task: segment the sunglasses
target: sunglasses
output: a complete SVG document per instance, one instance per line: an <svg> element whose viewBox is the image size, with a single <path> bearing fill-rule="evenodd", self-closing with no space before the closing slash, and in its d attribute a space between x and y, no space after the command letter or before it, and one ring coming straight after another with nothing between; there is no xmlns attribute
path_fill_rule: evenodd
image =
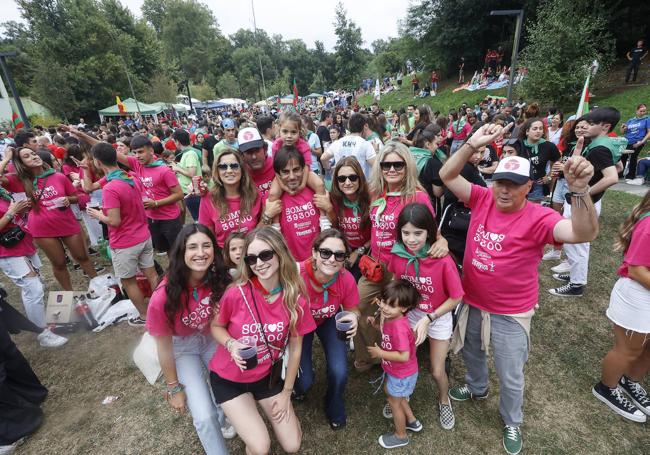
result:
<svg viewBox="0 0 650 455"><path fill-rule="evenodd" d="M346 260L347 254L346 252L334 252L328 249L322 248L320 248L316 251L318 251L320 256L322 260L327 260L333 255L334 255L334 259L338 262L342 262Z"/></svg>
<svg viewBox="0 0 650 455"><path fill-rule="evenodd" d="M238 163L225 163L223 164L219 164L217 165L217 169L221 171L225 171L229 169L232 170L239 170L240 166Z"/></svg>
<svg viewBox="0 0 650 455"><path fill-rule="evenodd" d="M337 178L338 183L345 183L348 179L353 183L357 182L359 180L359 176L355 174L350 174L352 175L338 175Z"/></svg>
<svg viewBox="0 0 650 455"><path fill-rule="evenodd" d="M403 161L390 162L388 161L384 161L380 163L380 166L383 171L388 171L392 168L396 171L400 171L404 169L405 167L405 162Z"/></svg>
<svg viewBox="0 0 650 455"><path fill-rule="evenodd" d="M263 250L257 255L248 255L244 256L244 260L247 265L252 266L256 264L258 259L264 262L268 262L274 257L275 253L273 250Z"/></svg>

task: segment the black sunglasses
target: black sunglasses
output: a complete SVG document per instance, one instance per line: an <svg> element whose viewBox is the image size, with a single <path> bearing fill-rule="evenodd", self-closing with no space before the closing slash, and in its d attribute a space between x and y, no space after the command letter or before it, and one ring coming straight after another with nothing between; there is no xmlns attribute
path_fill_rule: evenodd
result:
<svg viewBox="0 0 650 455"><path fill-rule="evenodd" d="M353 183L357 182L359 180L359 176L355 174L350 174L352 175L338 175L337 178L338 183L345 183L348 179Z"/></svg>
<svg viewBox="0 0 650 455"><path fill-rule="evenodd" d="M337 262L342 262L346 260L347 254L346 252L334 252L328 249L322 248L320 248L316 251L318 251L320 256L322 260L327 260L333 255L335 256L334 257Z"/></svg>
<svg viewBox="0 0 650 455"><path fill-rule="evenodd" d="M404 169L405 167L405 162L403 161L396 161L394 162L384 161L380 163L380 166L383 171L388 171L392 168L396 171L400 171Z"/></svg>
<svg viewBox="0 0 650 455"><path fill-rule="evenodd" d="M218 164L217 166L218 170L225 171L229 168L232 170L238 170L240 167L241 166L237 163L225 163L223 164Z"/></svg>
<svg viewBox="0 0 650 455"><path fill-rule="evenodd" d="M252 266L256 264L259 258L262 262L268 262L274 257L275 253L273 250L263 250L257 255L248 255L244 256L244 260L247 265Z"/></svg>

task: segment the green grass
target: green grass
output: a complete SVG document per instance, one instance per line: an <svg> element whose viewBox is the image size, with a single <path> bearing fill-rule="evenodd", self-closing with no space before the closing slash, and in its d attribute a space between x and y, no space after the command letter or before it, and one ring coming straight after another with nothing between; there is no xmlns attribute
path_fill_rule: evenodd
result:
<svg viewBox="0 0 650 455"><path fill-rule="evenodd" d="M530 358L526 368L524 451L530 454L648 454L650 449L647 426L626 421L611 412L593 398L590 389L600 376L600 361L612 344L611 326L604 314L621 256L611 248L617 227L639 198L624 193L611 191L605 197L599 237L593 244L588 289L583 299L565 300L549 295L546 290L559 284L551 276L548 263L540 267L540 308L533 319ZM143 332L123 324L98 334L74 333L65 347L55 350L40 349L33 334L20 334L14 339L51 393L44 405L45 419L42 428L25 442L18 454L139 454L143 453L185 455L202 453L189 416L176 416L162 398L162 385L150 386L132 364L130 355ZM378 436L392 427L381 415L384 399L382 392L376 395L368 381L378 375L378 369L364 375L351 371L346 395L348 416L347 428L335 433L329 429L323 410L325 375L322 351L317 342L314 348L317 380L306 402L296 405L304 433L301 454L384 454L376 442ZM420 350L420 377L411 404L425 431L412 436L411 445L397 453L444 453L501 454L501 421L498 414L498 383L492 369L490 399L477 403L455 403L457 426L451 431L442 431L437 420L437 389L431 377L425 352ZM454 356L451 384L463 382L464 367L461 356ZM19 306L20 297L15 288L3 275L0 280L10 294L10 301ZM236 438L229 444L232 454L243 454L243 444ZM111 405L100 405L106 395L119 395L122 399ZM45 279L55 289L48 262L44 261ZM79 272L74 272L75 287L86 284ZM281 453L276 443L273 453Z"/></svg>
<svg viewBox="0 0 650 455"><path fill-rule="evenodd" d="M636 108L640 103L650 103L650 85L644 85L642 86L630 88L624 91L602 98L596 97L591 100L591 105L595 104L602 107L609 106L617 108L621 113L621 117L622 123L635 116Z"/></svg>

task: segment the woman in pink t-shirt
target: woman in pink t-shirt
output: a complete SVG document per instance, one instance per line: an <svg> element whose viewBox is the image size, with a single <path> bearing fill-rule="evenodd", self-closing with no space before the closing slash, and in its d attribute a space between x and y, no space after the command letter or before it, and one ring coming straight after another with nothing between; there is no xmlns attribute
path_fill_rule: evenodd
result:
<svg viewBox="0 0 650 455"><path fill-rule="evenodd" d="M218 306L218 302L230 281L230 277L220 255L216 253L216 243L213 235L205 226L198 224L189 224L182 229L170 253L169 269L151 297L147 311L146 328L156 341L158 357L167 387L166 399L176 413L183 413L189 408L197 433L207 454L225 454L229 452L222 437L231 438L235 436L234 429L226 420L220 407L213 402L204 373L216 349L216 344L210 333L210 324Z"/></svg>
<svg viewBox="0 0 650 455"><path fill-rule="evenodd" d="M356 157L349 156L342 159L337 162L333 175L330 196L332 207L332 217L333 225L341 231L352 251L347 262L348 268L357 281L362 277L358 265L361 257L370 247L370 230L371 226L369 214L370 208L370 198L364 173Z"/></svg>
<svg viewBox="0 0 650 455"><path fill-rule="evenodd" d="M641 384L649 369L650 347L650 267L650 191L647 191L641 203L634 208L620 228L615 248L624 251L623 263L618 270L619 278L612 291L606 315L614 324L615 345L603 359L601 381L593 387L592 391L595 397L604 403L619 415L636 422L645 422L650 414L650 398Z"/></svg>
<svg viewBox="0 0 650 455"><path fill-rule="evenodd" d="M348 370L347 361L348 339L356 334L359 315L358 308L358 291L353 275L343 266L350 250L341 232L334 229L328 229L321 232L312 245L312 257L299 264L301 277L306 284L311 314L317 325L316 329L304 336L300 367L301 375L296 379L294 399L302 401L314 382L314 371L312 357L312 347L314 335L318 335L325 354L328 384L325 402L326 414L332 430L342 429L346 424L346 416L344 398ZM344 333L337 333L337 322L336 317L339 311L346 313L338 321L352 324Z"/></svg>
<svg viewBox="0 0 650 455"><path fill-rule="evenodd" d="M211 191L202 196L199 211L198 222L208 227L214 233L219 249L223 248L226 239L231 232L249 232L258 225L261 208L261 197L248 173L244 169L241 155L233 149L226 148L215 159L213 167L213 178L214 186Z"/></svg>
<svg viewBox="0 0 650 455"><path fill-rule="evenodd" d="M291 403L291 396L298 371L302 348L302 337L317 328L304 297L306 290L295 263L279 232L270 227L256 228L246 238L244 260L240 266L241 276L225 293L221 300L218 315L214 318L211 326L213 335L219 344L215 355L210 363L210 378L214 396L246 445L247 453L269 453L271 443L267 427L257 408L258 403L272 424L275 435L283 450L290 453L299 452L302 435L299 422ZM288 350L288 359L283 361L285 350ZM284 370L284 381L279 377Z"/></svg>
<svg viewBox="0 0 650 455"><path fill-rule="evenodd" d="M56 172L45 163L37 153L28 148L23 148L11 156L17 174L10 174L0 177L0 184L12 192L25 192L31 203L27 227L37 246L44 251L51 263L54 275L63 290L72 291L72 286L69 273L66 266L64 244L68 249L73 259L80 264L85 273L91 278L97 275L96 271L89 258L79 224L69 206L78 201L78 195L74 187L65 175Z"/></svg>

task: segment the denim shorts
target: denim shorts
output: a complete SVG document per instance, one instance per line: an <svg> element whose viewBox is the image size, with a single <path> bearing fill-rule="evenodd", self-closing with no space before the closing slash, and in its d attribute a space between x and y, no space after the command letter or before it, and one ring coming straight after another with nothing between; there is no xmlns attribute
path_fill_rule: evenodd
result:
<svg viewBox="0 0 650 455"><path fill-rule="evenodd" d="M565 200L565 195L569 192L568 188L568 184L564 178L558 178L556 182L555 188L553 193L552 200L553 203L564 204Z"/></svg>
<svg viewBox="0 0 650 455"><path fill-rule="evenodd" d="M418 376L418 372L404 378L398 378L393 376L389 374L386 374L386 389L389 396L401 398L409 397L413 393L417 380Z"/></svg>
<svg viewBox="0 0 650 455"><path fill-rule="evenodd" d="M544 186L541 184L535 182L534 181L531 189L527 196L527 199L531 201L540 201L544 199Z"/></svg>

